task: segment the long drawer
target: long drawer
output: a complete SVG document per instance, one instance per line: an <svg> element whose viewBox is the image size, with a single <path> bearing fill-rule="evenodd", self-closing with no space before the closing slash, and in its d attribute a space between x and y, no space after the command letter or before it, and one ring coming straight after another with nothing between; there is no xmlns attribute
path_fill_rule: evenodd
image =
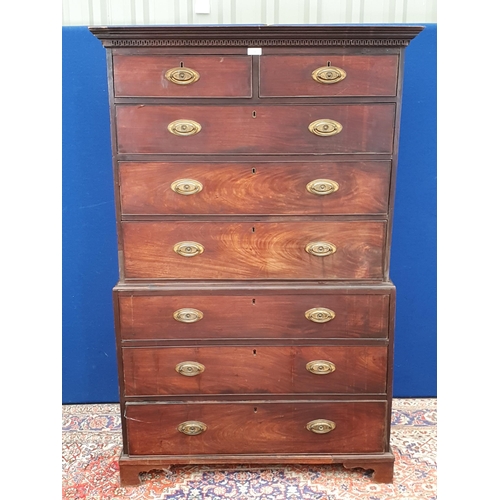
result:
<svg viewBox="0 0 500 500"><path fill-rule="evenodd" d="M193 155L216 154L295 154L392 153L395 116L395 103L380 104L265 106L216 106L117 104L116 110L117 153L170 154L188 153Z"/></svg>
<svg viewBox="0 0 500 500"><path fill-rule="evenodd" d="M258 291L253 295L239 295L236 289L223 295L201 294L201 289L194 295L137 295L132 292L117 294L120 336L122 340L148 340L177 339L181 341L197 339L260 339L285 338L322 339L345 338L388 338L389 294L354 295L344 294L327 294L275 295L264 295Z"/></svg>
<svg viewBox="0 0 500 500"><path fill-rule="evenodd" d="M214 454L285 453L373 453L385 451L387 405L385 401L364 402L297 402L275 403L271 402L213 403L184 403L126 404L125 417L127 424L128 450L130 455Z"/></svg>
<svg viewBox="0 0 500 500"><path fill-rule="evenodd" d="M154 222L122 222L122 228L125 278L146 279L351 279L382 279L386 222L382 221L292 222L219 222L164 221Z"/></svg>
<svg viewBox="0 0 500 500"><path fill-rule="evenodd" d="M279 162L222 163L166 162L119 162L119 176L122 213L135 215L188 214L218 215L223 214L251 214L330 215L387 214L388 209L391 166L390 161L341 162Z"/></svg>
<svg viewBox="0 0 500 500"><path fill-rule="evenodd" d="M123 347L122 352L125 396L146 396L204 394L277 394L310 393L351 394L362 393L380 394L386 392L387 364L387 346L219 346L193 347Z"/></svg>

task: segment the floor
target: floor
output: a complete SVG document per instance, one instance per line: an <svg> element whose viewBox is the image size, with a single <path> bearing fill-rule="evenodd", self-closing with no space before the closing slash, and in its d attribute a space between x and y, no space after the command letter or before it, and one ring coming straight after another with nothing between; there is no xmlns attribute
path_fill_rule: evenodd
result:
<svg viewBox="0 0 500 500"><path fill-rule="evenodd" d="M139 500L176 499L191 500L247 499L266 500L351 500L355 499L374 500L398 499L411 500L437 500L436 442L437 438L437 399L394 399L393 406L391 443L395 457L394 484L379 484L370 480L370 473L358 468L349 472L340 465L312 466L279 466L262 467L240 466L236 467L176 466L142 475L142 485L135 487L121 488L119 482L118 458L121 450L121 435L119 406L115 404L68 405L62 406L63 424L62 499L110 500L129 499Z"/></svg>

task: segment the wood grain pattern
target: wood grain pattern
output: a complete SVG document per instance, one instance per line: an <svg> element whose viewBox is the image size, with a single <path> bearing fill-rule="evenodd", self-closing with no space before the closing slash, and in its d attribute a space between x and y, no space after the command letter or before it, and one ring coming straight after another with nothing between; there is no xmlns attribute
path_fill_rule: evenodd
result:
<svg viewBox="0 0 500 500"><path fill-rule="evenodd" d="M386 402L318 402L270 403L213 404L209 403L185 404L126 404L125 419L129 428L128 441L130 455L161 455L178 454L181 449L187 454L250 453L377 453L384 452ZM196 436L187 436L177 431L176 426L187 420L196 420L204 422L208 428L205 432ZM306 429L306 424L312 420L321 418L336 422L336 428L328 434L314 434Z"/></svg>
<svg viewBox="0 0 500 500"><path fill-rule="evenodd" d="M388 198L391 163L387 161L347 162L252 162L241 164L228 163L152 162L119 162L121 208L123 214L270 214L322 215L337 214L386 214L388 209ZM323 196L312 194L306 190L307 184L313 180L326 178L339 183L339 191ZM187 196L176 193L171 189L171 184L177 180L189 178L202 182L203 188L199 193Z"/></svg>
<svg viewBox="0 0 500 500"><path fill-rule="evenodd" d="M120 104L116 106L117 147L119 153L169 153L173 154L188 153L195 155L212 154L289 154L392 153L395 105L391 103L381 104L324 105L320 106L308 105L282 106L275 105L221 106L130 105ZM343 130L335 136L319 137L308 131L310 122L326 118L342 123ZM198 134L186 137L175 136L166 130L170 123L180 119L194 120L203 128Z"/></svg>
<svg viewBox="0 0 500 500"><path fill-rule="evenodd" d="M259 58L260 64L260 82L259 93L260 97L272 96L395 96L397 84L398 56L394 55L345 55L325 53L321 55L265 55ZM343 69L347 75L345 79L336 83L324 84L316 82L311 76L312 72L320 67L328 65Z"/></svg>
<svg viewBox="0 0 500 500"><path fill-rule="evenodd" d="M218 98L251 97L252 93L251 80L251 56L209 55L123 55L118 55L113 56L115 97L124 97L140 96L153 97L173 97L182 98L205 97ZM200 76L199 80L191 84L185 85L178 85L168 81L165 77L165 73L171 69L182 65L198 72Z"/></svg>
<svg viewBox="0 0 500 500"><path fill-rule="evenodd" d="M122 347L125 396L150 396L196 394L246 394L251 393L266 394L315 393L377 394L384 393L386 388L387 347L381 346L271 346L248 347L230 346L202 347L151 347ZM332 362L336 368L334 372L324 375L316 375L306 370L306 363L317 360L326 360ZM206 369L196 376L183 376L175 370L176 365L187 361L201 363Z"/></svg>
<svg viewBox="0 0 500 500"><path fill-rule="evenodd" d="M191 339L209 339L306 338L332 339L337 338L387 338L388 334L389 295L259 295L237 295L238 290L234 289L230 295L214 296L209 292L205 295L188 296L184 295L150 295L120 294L118 298L119 304L120 337L125 340L176 339L185 341ZM320 324L309 321L305 316L306 311L316 307L325 307L335 311L335 318L327 323ZM181 323L173 318L173 313L182 308L194 308L203 312L203 319L192 324Z"/></svg>
<svg viewBox="0 0 500 500"><path fill-rule="evenodd" d="M158 222L122 222L125 277L145 279L256 279L382 279L383 246L386 223L379 221L305 222L223 222L219 223L182 221ZM337 246L337 253L324 257L318 257L308 254L305 250L306 245L313 241L327 241ZM183 257L174 252L174 245L182 241L194 241L204 246L204 253L193 257Z"/></svg>

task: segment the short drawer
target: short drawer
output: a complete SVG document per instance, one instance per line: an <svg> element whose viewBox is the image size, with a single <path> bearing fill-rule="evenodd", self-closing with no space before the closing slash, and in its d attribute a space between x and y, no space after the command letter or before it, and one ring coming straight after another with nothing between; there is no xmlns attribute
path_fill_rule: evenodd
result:
<svg viewBox="0 0 500 500"><path fill-rule="evenodd" d="M241 295L238 289L224 295L213 295L213 291L201 296L199 290L196 295L139 295L133 292L114 294L118 303L120 336L122 340L145 340L180 339L184 340L203 339L266 339L279 338L322 339L345 338L377 338L384 339L388 337L390 296L386 294L317 294L283 295Z"/></svg>
<svg viewBox="0 0 500 500"><path fill-rule="evenodd" d="M385 451L387 403L380 401L365 402L294 402L278 403L270 402L216 403L183 403L127 404L125 411L129 455L154 455L270 453L372 453Z"/></svg>
<svg viewBox="0 0 500 500"><path fill-rule="evenodd" d="M269 55L260 57L260 79L259 96L264 97L274 97L347 96L395 96L397 88L398 62L399 55L326 55L295 55L291 56Z"/></svg>
<svg viewBox="0 0 500 500"><path fill-rule="evenodd" d="M203 394L292 394L297 393L380 394L386 392L387 365L387 346L381 346L238 346L234 347L222 346L212 347L122 347L124 390L126 396L153 396Z"/></svg>
<svg viewBox="0 0 500 500"><path fill-rule="evenodd" d="M232 98L251 97L252 93L251 80L251 57L226 55L220 56L209 55L197 56L182 55L177 56L165 55L114 55L113 62L114 91L116 97L139 97L200 98L208 97L215 98Z"/></svg>
<svg viewBox="0 0 500 500"><path fill-rule="evenodd" d="M326 215L386 214L388 209L391 161L365 161L361 162L263 162L241 163L119 162L121 213L134 215L147 214L257 214Z"/></svg>
<svg viewBox="0 0 500 500"><path fill-rule="evenodd" d="M395 103L377 104L325 105L320 106L302 105L287 106L283 105L257 106L181 106L122 104L116 105L117 153L139 154L186 153L195 155L214 154L284 154L318 153L327 154L362 153L391 153L393 146L393 132L395 120Z"/></svg>
<svg viewBox="0 0 500 500"><path fill-rule="evenodd" d="M157 222L137 221L133 222L122 222L122 231L125 278L136 279L351 279L382 279L386 221L290 222L221 222L161 221Z"/></svg>

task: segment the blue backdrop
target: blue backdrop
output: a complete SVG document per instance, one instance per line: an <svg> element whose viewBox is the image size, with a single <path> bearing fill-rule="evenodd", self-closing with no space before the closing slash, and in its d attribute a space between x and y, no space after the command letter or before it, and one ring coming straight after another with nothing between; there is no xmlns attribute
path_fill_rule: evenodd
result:
<svg viewBox="0 0 500 500"><path fill-rule="evenodd" d="M63 32L63 260L63 403L118 402L118 387L111 290L118 279L117 247L113 192L105 51L100 42L84 27L64 27ZM436 25L425 25L426 29L412 41L406 51L405 74L399 161L390 276L397 287L394 393L395 397L436 397Z"/></svg>

